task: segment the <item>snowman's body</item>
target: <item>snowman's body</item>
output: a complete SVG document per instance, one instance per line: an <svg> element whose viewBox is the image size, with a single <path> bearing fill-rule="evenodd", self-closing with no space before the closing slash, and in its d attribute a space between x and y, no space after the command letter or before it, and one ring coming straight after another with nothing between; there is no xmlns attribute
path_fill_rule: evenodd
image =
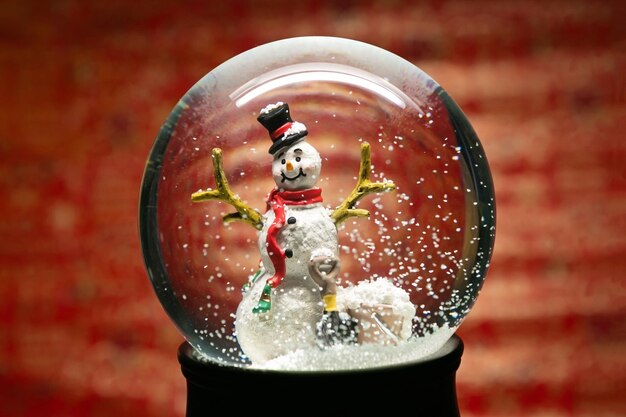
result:
<svg viewBox="0 0 626 417"><path fill-rule="evenodd" d="M254 362L262 362L298 349L313 346L316 342L315 329L324 312L319 288L308 274L307 265L314 251L324 250L337 256L338 240L337 229L328 211L320 202L308 205L285 206L285 223L278 234L277 239L280 246L293 252L293 257L285 259L286 273L282 282L274 291L271 310L263 314L256 314L252 312L268 279L274 275L274 267L269 257L266 243L269 226L274 222L275 214L271 209L263 216L263 227L259 234L258 247L262 259L263 271L245 294L238 308L236 318L236 329L238 341L246 355Z"/></svg>
<svg viewBox="0 0 626 417"><path fill-rule="evenodd" d="M278 243L285 250L290 249L293 253L293 257L285 259L287 274L292 277L307 277L307 264L310 259L312 251L316 249L326 248L337 256L338 236L336 227L330 216L329 211L320 203L305 205L285 205L285 223L278 235ZM258 246L262 261L265 270L273 273L274 269L268 254L266 244L269 225L274 221L275 214L273 210L269 210L264 216L262 229L259 235Z"/></svg>

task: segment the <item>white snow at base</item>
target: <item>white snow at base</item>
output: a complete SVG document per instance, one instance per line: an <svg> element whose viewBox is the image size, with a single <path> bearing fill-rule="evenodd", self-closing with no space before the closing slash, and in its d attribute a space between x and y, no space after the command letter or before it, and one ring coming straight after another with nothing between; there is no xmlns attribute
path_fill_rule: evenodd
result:
<svg viewBox="0 0 626 417"><path fill-rule="evenodd" d="M331 371L364 369L389 366L427 360L433 354L439 350L453 334L457 327L451 328L446 325L429 335L413 338L396 346L388 346L375 344L357 345L340 345L322 350L316 347L301 349L259 364L254 364L250 367L257 369L296 371Z"/></svg>
<svg viewBox="0 0 626 417"><path fill-rule="evenodd" d="M260 110L260 114L266 114L268 113L274 109L285 104L281 101L279 101L279 102L271 104L269 104L262 109Z"/></svg>
<svg viewBox="0 0 626 417"><path fill-rule="evenodd" d="M374 306L378 304L389 305L393 307L394 313L398 314L403 317L402 329L400 335L401 339L408 340L412 333L412 321L416 312L416 308L411 302L408 293L404 290L393 285L391 280L384 278L377 278L379 279L362 281L355 285L344 287L339 287L337 291L337 306L340 311L348 311L348 309L356 309L364 305Z"/></svg>

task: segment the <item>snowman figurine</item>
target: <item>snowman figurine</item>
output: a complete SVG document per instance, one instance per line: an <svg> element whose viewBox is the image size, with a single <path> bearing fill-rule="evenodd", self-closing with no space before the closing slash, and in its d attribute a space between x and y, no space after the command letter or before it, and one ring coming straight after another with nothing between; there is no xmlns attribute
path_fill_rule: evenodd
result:
<svg viewBox="0 0 626 417"><path fill-rule="evenodd" d="M356 318L350 318L348 312L337 312L337 292L332 282L337 277L339 268L337 226L347 218L355 216L369 216L369 211L353 207L365 195L396 189L392 182L376 183L369 180L371 169L370 149L368 144L363 144L361 150L361 163L358 182L349 197L333 211L323 207L322 189L316 186L321 172L322 160L317 150L306 139L308 132L304 124L292 120L288 104L279 102L267 106L261 110L257 120L267 129L272 143L268 151L272 156L272 173L276 186L268 195L266 211L263 215L248 206L231 191L222 168L221 149L213 148L213 160L216 189L200 190L192 195L192 201L220 200L231 204L238 212L224 216L224 222L240 220L250 224L259 230L258 247L262 262L261 269L250 279L236 313L235 328L238 341L244 353L255 363L260 363L296 350L320 344L320 340L337 342L337 337L329 337L325 327L332 325L331 333L344 335L343 339L351 343L357 341L358 321L365 323L370 316L362 311L376 311L383 307L368 307L365 299L358 312L350 311Z"/></svg>

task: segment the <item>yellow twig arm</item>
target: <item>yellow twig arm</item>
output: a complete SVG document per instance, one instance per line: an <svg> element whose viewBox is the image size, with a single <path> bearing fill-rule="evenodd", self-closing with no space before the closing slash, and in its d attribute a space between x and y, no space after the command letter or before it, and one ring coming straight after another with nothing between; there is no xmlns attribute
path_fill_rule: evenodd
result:
<svg viewBox="0 0 626 417"><path fill-rule="evenodd" d="M364 142L361 146L361 157L358 180L356 185L350 194L334 211L330 216L337 225L344 221L350 217L369 217L369 210L353 208L357 202L368 194L385 192L395 190L395 185L392 181L380 182L370 182L371 164L371 156L370 145Z"/></svg>
<svg viewBox="0 0 626 417"><path fill-rule="evenodd" d="M192 194L191 198L193 202L199 202L211 200L220 200L233 206L238 212L224 215L222 220L226 223L238 220L245 222L260 230L262 223L262 217L260 213L246 204L236 195L231 191L222 166L222 152L220 148L214 148L212 151L213 167L213 173L216 183L216 189L211 189L198 191Z"/></svg>

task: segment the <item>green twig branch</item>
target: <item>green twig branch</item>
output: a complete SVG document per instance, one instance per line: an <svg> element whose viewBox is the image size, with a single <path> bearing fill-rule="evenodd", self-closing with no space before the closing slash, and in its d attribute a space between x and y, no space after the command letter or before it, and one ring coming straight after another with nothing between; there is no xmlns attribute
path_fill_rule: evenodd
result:
<svg viewBox="0 0 626 417"><path fill-rule="evenodd" d="M350 194L334 211L331 216L336 225L351 217L369 217L370 214L368 210L354 208L357 202L368 194L385 192L395 190L395 185L392 181L380 182L370 182L371 166L371 152L369 143L363 143L361 146L361 157L358 180L356 185Z"/></svg>
<svg viewBox="0 0 626 417"><path fill-rule="evenodd" d="M217 200L222 201L233 206L237 212L224 215L223 218L224 223L228 223L234 221L242 221L249 224L260 230L262 223L262 217L260 213L246 204L236 195L231 191L222 166L222 152L220 148L215 148L212 150L213 168L213 173L216 183L216 189L211 189L198 191L192 194L191 198L193 202L199 202L211 200Z"/></svg>

